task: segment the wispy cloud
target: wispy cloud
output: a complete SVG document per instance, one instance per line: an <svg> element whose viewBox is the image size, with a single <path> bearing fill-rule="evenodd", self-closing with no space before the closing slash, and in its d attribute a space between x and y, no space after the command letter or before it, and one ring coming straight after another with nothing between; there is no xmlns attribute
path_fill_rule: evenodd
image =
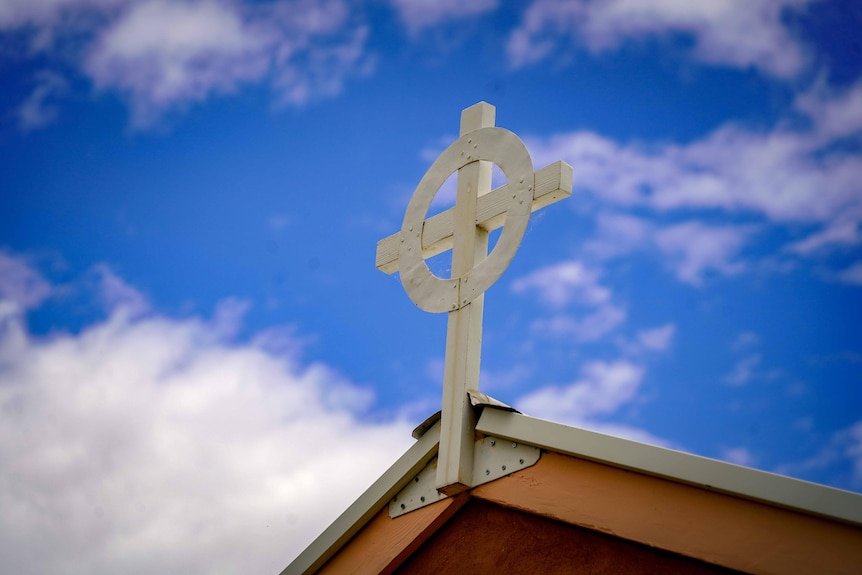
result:
<svg viewBox="0 0 862 575"><path fill-rule="evenodd" d="M521 278L516 279L512 284L512 290L516 293L522 293L532 290L537 292L541 301L555 308L563 307L574 300L587 305L597 305L609 301L611 293L606 287L600 285L598 272L587 268L581 261L566 261L541 268Z"/></svg>
<svg viewBox="0 0 862 575"><path fill-rule="evenodd" d="M721 459L738 465L747 466L752 466L756 463L756 459L749 449L745 447L737 447L733 448L727 448L722 451Z"/></svg>
<svg viewBox="0 0 862 575"><path fill-rule="evenodd" d="M763 357L759 354L752 354L737 360L731 371L722 378L727 383L734 386L739 386L744 385L750 381L755 375L755 371L760 365Z"/></svg>
<svg viewBox="0 0 862 575"><path fill-rule="evenodd" d="M26 26L33 26L41 28L51 28L60 24L74 14L84 14L103 13L123 4L129 4L131 0L9 0L0 4L0 30Z"/></svg>
<svg viewBox="0 0 862 575"><path fill-rule="evenodd" d="M644 349L652 351L664 351L668 349L671 344L676 331L675 325L671 324L666 324L655 328L639 331L637 334L637 341Z"/></svg>
<svg viewBox="0 0 862 575"><path fill-rule="evenodd" d="M837 277L840 281L850 284L862 286L862 261L857 261L846 268L838 272Z"/></svg>
<svg viewBox="0 0 862 575"><path fill-rule="evenodd" d="M535 371L526 365L515 365L505 369L491 371L486 369L482 369L480 375L480 389L490 392L515 388L515 386L521 385L535 375Z"/></svg>
<svg viewBox="0 0 862 575"><path fill-rule="evenodd" d="M594 237L584 242L584 251L596 259L603 260L610 259L642 249L654 240L655 226L645 218L631 215L615 211L603 210L596 215L594 219L597 232Z"/></svg>
<svg viewBox="0 0 862 575"><path fill-rule="evenodd" d="M498 0L477 0L465 3L458 0L390 0L390 2L406 25L411 33L415 33L425 28L453 20L459 20L476 16L497 9Z"/></svg>
<svg viewBox="0 0 862 575"><path fill-rule="evenodd" d="M530 326L533 331L547 337L558 338L572 338L576 341L583 342L600 340L614 330L624 322L627 316L626 310L613 304L605 304L594 311L577 314L569 313L555 315L549 318L541 318L534 321Z"/></svg>
<svg viewBox="0 0 862 575"><path fill-rule="evenodd" d="M348 382L324 364L299 362L293 353L276 353L263 344L232 340L230 324L243 309L228 301L214 320L199 318L174 319L151 311L137 315L125 312L144 298L104 268L102 288L114 295L110 316L75 333L55 333L48 339L30 336L21 315L0 316L0 458L3 462L0 485L0 555L6 565L26 565L35 572L277 572L410 445L410 426L401 421L366 423L359 418L372 400L371 393ZM3 255L2 289L0 299L21 308L37 306L50 288L48 282L19 259Z"/></svg>
<svg viewBox="0 0 862 575"><path fill-rule="evenodd" d="M680 2L617 0L594 2L587 0L537 0L527 8L520 26L511 34L508 44L509 58L516 67L553 58L571 45L581 45L591 52L596 53L617 49L627 42L682 34L692 40L691 55L695 60L710 64L741 68L757 68L771 75L785 78L797 75L805 67L806 52L784 23L785 11L803 9L807 0L757 0L742 4L728 0L707 2Z"/></svg>
<svg viewBox="0 0 862 575"><path fill-rule="evenodd" d="M756 378L773 377L779 373L775 370L767 371L762 368L763 356L759 351L761 339L756 333L749 331L743 331L736 336L730 345L730 349L737 358L731 369L721 378L723 382L732 386L744 386Z"/></svg>
<svg viewBox="0 0 862 575"><path fill-rule="evenodd" d="M539 269L525 276L515 279L511 285L512 291L516 293L536 292L540 300L554 312L552 316L535 320L531 326L534 331L553 338L571 337L578 341L595 341L605 336L624 322L627 314L623 307L613 302L611 290L601 284L599 272L576 260L568 260ZM571 304L578 308L578 313L565 309Z"/></svg>
<svg viewBox="0 0 862 575"><path fill-rule="evenodd" d="M6 302L7 306L21 312L37 307L52 293L52 286L21 257L16 257L0 249L0 301Z"/></svg>
<svg viewBox="0 0 862 575"><path fill-rule="evenodd" d="M56 120L59 110L55 100L65 94L68 89L67 81L57 73L47 70L43 70L35 74L35 86L32 91L16 110L19 126L24 132L43 128L51 124Z"/></svg>
<svg viewBox="0 0 862 575"><path fill-rule="evenodd" d="M670 225L659 225L646 218L613 212L600 213L596 219L596 235L585 243L584 252L599 260L613 259L636 251L657 252L666 266L670 268L680 281L694 285L703 285L706 278L712 275L734 275L744 270L747 264L738 256L757 228L750 225L709 225L694 219Z"/></svg>
<svg viewBox="0 0 862 575"><path fill-rule="evenodd" d="M366 76L374 70L374 59L368 54L367 43L370 31L356 5L345 0L303 0L295 3L278 2L271 5L270 11L262 10L259 16L273 25L276 39L273 66L273 84L278 95L277 100L280 105L299 106L322 97L329 97L339 94L348 78Z"/></svg>
<svg viewBox="0 0 862 575"><path fill-rule="evenodd" d="M854 208L846 212L837 214L830 222L806 237L787 246L787 251L804 256L815 256L822 252L826 252L837 246L852 246L860 243L859 216Z"/></svg>
<svg viewBox="0 0 862 575"><path fill-rule="evenodd" d="M682 224L669 226L656 232L655 241L659 249L666 254L679 279L684 282L699 285L703 282L704 275L709 272L716 272L722 275L732 275L744 270L744 264L734 260L749 233L749 229L736 226L708 226L698 222L687 222Z"/></svg>
<svg viewBox="0 0 862 575"><path fill-rule="evenodd" d="M754 346L757 346L760 342L760 336L751 331L743 331L737 335L731 345L731 349L738 352L744 350L749 349Z"/></svg>
<svg viewBox="0 0 862 575"><path fill-rule="evenodd" d="M145 296L127 283L104 264L94 266L93 271L97 277L98 285L97 289L99 298L108 314L121 310L125 314L135 317L141 316L150 310L150 304Z"/></svg>
<svg viewBox="0 0 862 575"><path fill-rule="evenodd" d="M632 338L620 336L614 340L618 347L629 360L644 360L668 350L672 347L677 327L672 322L650 328L638 330Z"/></svg>
<svg viewBox="0 0 862 575"><path fill-rule="evenodd" d="M810 457L801 461L792 462L780 465L775 471L799 477L804 477L813 472L818 471L829 470L832 475L838 477L846 477L846 484L857 489L862 486L862 420L855 423L832 434L827 443L821 447Z"/></svg>

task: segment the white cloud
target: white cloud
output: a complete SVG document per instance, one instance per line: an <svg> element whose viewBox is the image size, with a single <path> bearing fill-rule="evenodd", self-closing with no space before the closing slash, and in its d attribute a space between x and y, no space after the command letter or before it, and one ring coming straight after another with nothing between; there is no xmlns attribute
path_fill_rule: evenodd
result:
<svg viewBox="0 0 862 575"><path fill-rule="evenodd" d="M775 225L787 226L805 224L813 230L809 236L787 247L801 256L839 246L852 247L862 243L859 227L862 222L862 156L846 139L862 135L862 116L854 106L862 97L862 82L835 94L818 87L799 98L796 108L811 121L807 128L796 127L800 122L785 121L770 130L760 131L733 124L724 125L704 137L684 145L666 144L647 146L635 143L621 145L590 131L557 135L545 140L529 139L528 146L537 165L561 158L573 166L575 187L592 192L600 201L620 209L650 209L660 214L697 211L761 217ZM719 252L706 253L703 243L696 253L676 254L693 267L679 270L684 277L696 278L698 262L709 263L719 271L734 271L736 264L723 257L738 248L751 227L711 228ZM613 254L635 246L650 230L650 224L630 216L607 216L598 224L627 231L620 241L600 241L587 244L595 254ZM673 236L695 231L691 226L678 228L667 241L669 247L675 244Z"/></svg>
<svg viewBox="0 0 862 575"><path fill-rule="evenodd" d="M498 0L476 0L468 2L464 2L457 0L389 0L407 26L411 33L448 21L472 17L495 10L498 4Z"/></svg>
<svg viewBox="0 0 862 575"><path fill-rule="evenodd" d="M781 20L786 10L803 8L808 0L757 0L741 3L730 0L715 0L708 2L679 2L671 0L611 0L600 2L585 0L537 0L527 8L521 25L511 35L508 45L510 61L517 66L533 63L549 58L560 51L561 44L572 43L582 44L593 54L621 47L627 41L682 34L693 39L691 54L695 59L705 63L742 68L754 67L779 77L793 77L802 70L806 60L804 51Z"/></svg>
<svg viewBox="0 0 862 575"><path fill-rule="evenodd" d="M189 102L202 100L212 93L223 93L235 90L238 84L258 79L267 71L269 65L268 52L274 40L271 31L245 22L238 10L228 4L209 0L182 2L163 0L149 0L134 5L98 38L84 66L99 89L114 88L130 95L133 109L133 124L139 126L148 125L157 119L164 109Z"/></svg>
<svg viewBox="0 0 862 575"><path fill-rule="evenodd" d="M557 421L579 421L598 415L604 415L615 412L619 407L633 399L645 373L643 368L625 360L619 360L612 362L596 361L586 364L582 370L581 378L569 385L561 387L555 386L544 387L520 398L515 405L526 413L540 417Z"/></svg>
<svg viewBox="0 0 862 575"><path fill-rule="evenodd" d="M547 336L556 337L572 337L578 341L596 341L608 334L625 321L627 315L625 309L613 303L611 290L599 283L599 272L586 266L581 262L574 260L569 260L541 268L523 277L514 280L510 288L516 293L537 292L541 301L553 309L557 313L549 318L538 319L531 324L533 330ZM583 310L578 315L560 311L571 303L578 305Z"/></svg>
<svg viewBox="0 0 862 575"><path fill-rule="evenodd" d="M754 230L753 226L739 226L729 225L717 226L704 224L694 219L675 224L660 226L646 219L624 214L602 212L596 219L596 236L585 243L584 252L602 260L615 258L636 251L653 251L661 254L666 265L671 268L680 281L694 285L702 285L707 274L733 275L745 270L745 263L738 258L739 254Z"/></svg>
<svg viewBox="0 0 862 575"><path fill-rule="evenodd" d="M134 128L150 127L167 115L214 96L233 93L246 84L267 82L272 86L277 104L296 106L340 93L347 77L366 75L374 66L366 51L368 28L362 24L358 6L343 0L298 0L255 3L227 0L14 0L0 5L0 30L24 31L32 49L52 57L63 51L65 59L76 63L100 91L116 91L129 100ZM39 84L17 111L22 128L33 129L51 122L56 112L49 102L65 90L66 81L56 75L40 78Z"/></svg>
<svg viewBox="0 0 862 575"><path fill-rule="evenodd" d="M654 445L670 446L669 442L642 429L628 425L597 419L598 417L609 416L634 399L642 381L645 372L642 367L626 360L618 360L613 362L595 361L584 365L579 379L568 386L546 386L521 397L513 405L529 415Z"/></svg>
<svg viewBox="0 0 862 575"><path fill-rule="evenodd" d="M20 315L7 315L0 319L0 503L0 571L42 573L132 573L173 572L216 573L278 572L410 444L410 426L401 421L366 423L359 418L371 399L370 393L347 382L322 363L301 364L289 354L277 355L261 344L235 341L224 333L241 308L228 302L215 323L197 318L179 320L151 313L137 316L127 312L136 303L126 284L109 317L74 334L56 333L45 339L29 335ZM4 269L16 271L18 280L4 280L3 301L30 308L46 296L47 283L31 270L21 276L21 262L4 256Z"/></svg>
<svg viewBox="0 0 862 575"><path fill-rule="evenodd" d="M615 342L624 355L630 359L637 358L643 358L648 354L667 351L671 347L676 331L676 327L672 322L652 328L640 330L636 332L634 338L629 338L622 336L616 337Z"/></svg>
<svg viewBox="0 0 862 575"><path fill-rule="evenodd" d="M831 219L848 206L857 204L852 195L859 189L849 174L858 174L862 161L855 155L835 152L822 155L813 134L779 130L759 134L730 124L686 146L664 145L648 149L638 145L620 146L596 134L581 132L552 137L542 145L532 141L533 160L540 164L546 157L560 157L573 165L576 186L593 191L602 199L620 207L648 207L662 212L683 209L721 209L729 212L756 213L775 221L817 222Z"/></svg>
<svg viewBox="0 0 862 575"><path fill-rule="evenodd" d="M637 340L641 347L647 350L654 351L665 351L670 347L676 329L674 324L666 324L652 329L639 331L637 334Z"/></svg>
<svg viewBox="0 0 862 575"><path fill-rule="evenodd" d="M852 135L862 130L862 90L858 86L852 87L846 91L833 94L825 83L820 82L812 89L799 95L795 103L796 109L810 117L821 142L826 144L835 139Z"/></svg>
<svg viewBox="0 0 862 575"><path fill-rule="evenodd" d="M564 307L573 300L586 305L594 306L609 302L611 294L609 289L599 284L599 275L597 271L589 269L581 262L570 260L541 268L521 278L516 279L512 284L512 290L516 293L523 293L530 290L534 290L538 292L540 300L554 308Z"/></svg>

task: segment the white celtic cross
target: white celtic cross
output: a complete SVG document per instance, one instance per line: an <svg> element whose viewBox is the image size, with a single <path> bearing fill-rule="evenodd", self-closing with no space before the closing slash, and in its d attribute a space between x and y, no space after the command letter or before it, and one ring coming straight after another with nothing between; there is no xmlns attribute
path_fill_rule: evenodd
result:
<svg viewBox="0 0 862 575"><path fill-rule="evenodd" d="M495 127L495 107L481 102L462 111L460 137L437 158L420 182L407 207L401 231L378 242L377 268L387 273L399 271L402 284L413 302L427 312L449 312L448 319L441 429L437 469L437 489L450 496L471 486L475 422L467 390L478 388L482 333L483 295L509 265L522 240L531 212L571 195L572 168L561 161L534 173L530 156L521 140L511 132ZM427 212L438 189L456 169L458 176L455 207L426 220ZM453 249L451 278L440 278L431 273L424 259L449 248ZM497 164L508 179L505 185L491 191L491 164ZM492 252L488 254L488 233L502 227L502 232Z"/></svg>

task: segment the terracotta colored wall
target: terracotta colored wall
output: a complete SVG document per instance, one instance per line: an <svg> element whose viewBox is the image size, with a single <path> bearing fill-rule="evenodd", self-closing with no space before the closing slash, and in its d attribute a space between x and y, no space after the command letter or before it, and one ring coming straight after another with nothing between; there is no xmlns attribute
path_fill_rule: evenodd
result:
<svg viewBox="0 0 862 575"><path fill-rule="evenodd" d="M394 573L401 575L469 574L474 575L594 574L653 574L684 573L696 575L737 573L732 571L606 535L473 499Z"/></svg>

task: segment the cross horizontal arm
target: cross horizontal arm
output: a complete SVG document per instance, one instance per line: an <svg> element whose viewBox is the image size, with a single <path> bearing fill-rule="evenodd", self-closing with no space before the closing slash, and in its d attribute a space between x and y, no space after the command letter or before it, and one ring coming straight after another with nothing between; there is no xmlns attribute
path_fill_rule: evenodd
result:
<svg viewBox="0 0 862 575"><path fill-rule="evenodd" d="M535 172L534 194L531 211L535 211L570 196L572 192L573 168L565 162L558 161ZM454 207L425 220L422 238L423 257L427 258L452 248L454 228ZM510 200L508 185L504 185L478 198L476 224L489 232L504 226L507 206ZM400 245L400 232L380 240L377 245L376 268L390 275L398 270L398 261Z"/></svg>

